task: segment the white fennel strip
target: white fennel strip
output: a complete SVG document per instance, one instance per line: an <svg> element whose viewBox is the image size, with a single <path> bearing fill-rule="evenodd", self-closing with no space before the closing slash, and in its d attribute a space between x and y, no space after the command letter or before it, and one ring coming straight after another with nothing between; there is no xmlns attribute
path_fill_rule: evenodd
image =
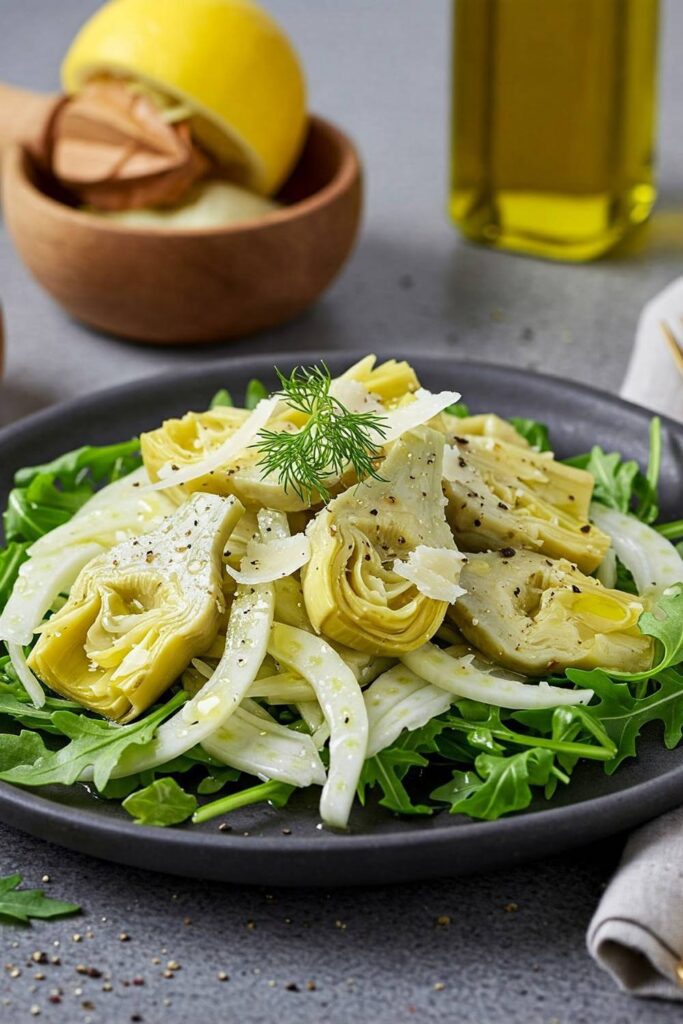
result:
<svg viewBox="0 0 683 1024"><path fill-rule="evenodd" d="M302 532L293 536L264 542L256 540L248 541L246 552L241 561L239 570L233 569L229 564L225 567L228 574L237 582L243 584L267 583L292 575L310 560L311 554L310 540Z"/></svg>
<svg viewBox="0 0 683 1024"><path fill-rule="evenodd" d="M32 672L28 665L21 645L9 642L7 646L11 664L35 707L40 709L45 703L46 697L43 689L39 681Z"/></svg>
<svg viewBox="0 0 683 1024"><path fill-rule="evenodd" d="M267 716L256 714L240 706L228 721L203 741L202 745L209 754L226 764L265 780L273 779L301 787L324 784L326 777L325 770L317 750L310 736L286 728Z"/></svg>
<svg viewBox="0 0 683 1024"><path fill-rule="evenodd" d="M611 537L614 550L618 558L632 574L639 594L661 591L672 585L683 581L683 560L672 543L651 527L632 516L593 502L590 509L591 520Z"/></svg>
<svg viewBox="0 0 683 1024"><path fill-rule="evenodd" d="M60 594L68 592L83 567L103 550L99 544L80 544L72 547L31 558L20 567L19 574L7 603L0 617L0 639L24 646L32 641L35 630Z"/></svg>
<svg viewBox="0 0 683 1024"><path fill-rule="evenodd" d="M201 459L174 470L171 463L164 466L159 470L159 480L151 486L156 491L186 483L217 469L227 467L244 451L253 444L260 430L265 427L275 410L280 400L275 397L260 400L251 414L238 429L217 448Z"/></svg>
<svg viewBox="0 0 683 1024"><path fill-rule="evenodd" d="M544 681L528 684L496 676L494 672L484 672L472 664L473 656L453 657L433 644L427 643L418 649L402 656L401 661L424 680L459 697L472 699L493 705L513 709L532 709L587 704L593 696L593 691L588 689L571 690L548 684Z"/></svg>
<svg viewBox="0 0 683 1024"><path fill-rule="evenodd" d="M303 630L276 622L272 630L268 651L276 661L301 675L313 688L330 730L330 762L327 781L321 794L320 811L323 822L330 826L340 828L346 827L366 753L368 729L367 715L360 687L353 673L328 643Z"/></svg>
<svg viewBox="0 0 683 1024"><path fill-rule="evenodd" d="M371 757L395 742L404 729L411 731L423 726L433 718L448 710L454 698L452 694L423 680L404 665L399 664L378 677L363 694L368 716L369 730L367 757Z"/></svg>

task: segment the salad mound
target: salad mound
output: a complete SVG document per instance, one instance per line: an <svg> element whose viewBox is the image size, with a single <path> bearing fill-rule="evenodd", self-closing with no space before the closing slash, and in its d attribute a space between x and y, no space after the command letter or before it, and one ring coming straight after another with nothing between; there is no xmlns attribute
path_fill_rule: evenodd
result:
<svg viewBox="0 0 683 1024"><path fill-rule="evenodd" d="M527 808L534 797L550 800L581 761L600 761L608 773L635 754L642 727L660 721L666 747L677 745L683 732L683 557L683 520L657 525L661 426L653 419L647 468L598 447L564 461L554 458L545 426L529 419L504 420L493 411L471 414L455 391L428 392L408 362L367 357L334 379L324 364L282 375L274 392L252 380L241 409L223 388L206 410L192 411L126 443L74 451L44 465L18 470L4 517L5 548L0 551L0 779L24 786L92 784L103 799L118 800L137 822L158 826L205 821L257 801L283 807L298 788L318 787L322 824L341 830L353 824L353 806L372 797L396 815L430 815L444 810L486 820Z"/></svg>

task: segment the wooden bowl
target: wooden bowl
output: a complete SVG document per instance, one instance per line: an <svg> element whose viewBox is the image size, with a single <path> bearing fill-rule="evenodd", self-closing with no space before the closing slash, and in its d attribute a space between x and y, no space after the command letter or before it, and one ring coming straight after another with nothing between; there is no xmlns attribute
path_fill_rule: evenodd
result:
<svg viewBox="0 0 683 1024"><path fill-rule="evenodd" d="M208 342L237 337L280 324L300 314L330 284L349 254L359 227L362 198L361 168L357 154L349 139L333 125L318 117L311 117L309 134L299 163L279 196L287 207L254 221L228 228L174 230L121 225L71 207L49 193L32 158L22 146L11 147L3 161L3 204L8 229L24 262L37 280L71 315L102 331L153 344Z"/></svg>

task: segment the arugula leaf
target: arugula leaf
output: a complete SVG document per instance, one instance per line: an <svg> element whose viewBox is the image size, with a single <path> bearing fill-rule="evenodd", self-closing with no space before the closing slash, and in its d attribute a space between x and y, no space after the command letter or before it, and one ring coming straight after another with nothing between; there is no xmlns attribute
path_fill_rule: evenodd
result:
<svg viewBox="0 0 683 1024"><path fill-rule="evenodd" d="M0 551L0 607L4 606L9 598L19 573L19 568L28 557L27 552L30 545L29 543L15 541L8 544L6 548Z"/></svg>
<svg viewBox="0 0 683 1024"><path fill-rule="evenodd" d="M251 379L247 386L245 394L245 408L250 411L254 409L259 402L269 396L269 392L263 382L257 379Z"/></svg>
<svg viewBox="0 0 683 1024"><path fill-rule="evenodd" d="M658 524L654 526L654 529L665 537L670 540L675 540L683 536L683 519L679 519L675 521L663 524Z"/></svg>
<svg viewBox="0 0 683 1024"><path fill-rule="evenodd" d="M215 766L208 769L208 773L206 777L200 781L197 787L197 793L204 795L209 795L218 792L229 782L233 782L239 779L240 773L238 770L230 767Z"/></svg>
<svg viewBox="0 0 683 1024"><path fill-rule="evenodd" d="M185 693L178 693L166 703L136 722L123 726L66 711L57 711L52 716L52 723L72 741L57 751L49 751L34 763L0 771L0 779L26 786L38 786L50 784L72 785L86 768L92 768L95 787L100 791L105 787L123 754L131 745L143 745L151 741L158 725L182 704L186 698Z"/></svg>
<svg viewBox="0 0 683 1024"><path fill-rule="evenodd" d="M18 734L0 734L0 771L7 771L21 765L33 764L39 758L46 754L46 747L40 735L35 732L23 730Z"/></svg>
<svg viewBox="0 0 683 1024"><path fill-rule="evenodd" d="M653 610L645 612L639 617L638 624L640 632L657 640L661 650L659 658L651 668L638 673L629 673L614 671L610 672L611 678L636 682L654 677L664 670L683 663L683 584L676 584L666 590L658 600ZM569 670L566 675L571 678Z"/></svg>
<svg viewBox="0 0 683 1024"><path fill-rule="evenodd" d="M552 750L533 748L506 756L482 753L475 760L476 777L473 773L455 772L451 781L430 793L432 799L450 804L450 814L464 813L472 817L488 820L495 820L504 814L529 807L533 796L531 787L545 785L549 780L554 767L554 756Z"/></svg>
<svg viewBox="0 0 683 1024"><path fill-rule="evenodd" d="M210 410L219 407L233 407L234 403L230 393L227 389L222 388L214 395L210 403Z"/></svg>
<svg viewBox="0 0 683 1024"><path fill-rule="evenodd" d="M539 452L551 451L551 446L549 436L549 432L547 426L541 422L525 418L512 417L508 420L521 436L525 438L532 448Z"/></svg>
<svg viewBox="0 0 683 1024"><path fill-rule="evenodd" d="M196 798L182 789L172 777L164 777L156 780L145 788L129 795L123 802L122 806L135 820L137 824L160 826L174 825L186 820L196 810L197 802Z"/></svg>
<svg viewBox="0 0 683 1024"><path fill-rule="evenodd" d="M20 469L15 475L15 484L19 487L28 486L39 475L49 475L54 479L58 479L65 490L73 489L89 475L96 483L106 479L110 482L127 474L139 465L140 442L135 438L128 441L106 446L85 446L60 456L48 463L37 466Z"/></svg>
<svg viewBox="0 0 683 1024"><path fill-rule="evenodd" d="M661 421L655 416L650 423L650 452L647 470L644 474L635 460L623 460L621 454L615 452L607 453L599 446L594 446L589 453L564 460L566 464L587 470L595 478L594 500L625 513L631 513L644 522L650 524L655 522L659 513L659 503L657 489L661 460Z"/></svg>
<svg viewBox="0 0 683 1024"><path fill-rule="evenodd" d="M408 815L431 815L434 809L424 804L414 804L405 787L402 780L412 767L426 767L429 763L426 757L416 751L394 746L387 748L365 761L358 783L358 797L362 805L365 805L365 789L380 786L383 794L379 801L380 805L397 813Z"/></svg>
<svg viewBox="0 0 683 1024"><path fill-rule="evenodd" d="M285 807L296 787L287 783L271 780L266 782L241 790L199 807L192 816L193 823L200 823L222 815L228 814L241 807L263 802L268 802L278 808Z"/></svg>
<svg viewBox="0 0 683 1024"><path fill-rule="evenodd" d="M611 775L625 759L636 756L638 738L643 727L650 721L662 722L664 727L664 741L667 749L672 749L680 742L683 731L683 675L673 669L667 669L658 674L653 691L642 697L634 696L627 682L616 682L600 669L591 670L567 669L567 676L578 685L594 689L598 702L585 707L586 713L598 721L616 747L616 755L605 763L605 771Z"/></svg>
<svg viewBox="0 0 683 1024"><path fill-rule="evenodd" d="M56 900L45 896L41 889L18 889L23 877L19 874L14 874L0 879L0 916L7 917L26 923L31 918L47 919L74 914L80 910L79 905Z"/></svg>
<svg viewBox="0 0 683 1024"><path fill-rule="evenodd" d="M470 414L469 406L465 403L459 400L457 403L447 406L444 410L445 413L460 419L467 418Z"/></svg>

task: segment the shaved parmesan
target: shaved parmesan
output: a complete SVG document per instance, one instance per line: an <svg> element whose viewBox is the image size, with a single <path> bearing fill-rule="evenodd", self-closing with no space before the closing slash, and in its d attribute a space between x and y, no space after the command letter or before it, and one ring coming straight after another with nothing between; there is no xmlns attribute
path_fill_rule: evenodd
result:
<svg viewBox="0 0 683 1024"><path fill-rule="evenodd" d="M251 445L258 434L272 416L281 399L272 397L260 401L247 419L226 441L204 458L175 470L171 464L167 464L159 470L159 480L152 486L156 491L188 482L230 464L247 448Z"/></svg>
<svg viewBox="0 0 683 1024"><path fill-rule="evenodd" d="M467 558L459 551L441 547L431 547L419 544L409 555L406 561L396 560L392 568L395 573L415 585L420 593L429 598L453 604L457 598L466 592L458 583L463 565Z"/></svg>
<svg viewBox="0 0 683 1024"><path fill-rule="evenodd" d="M369 391L362 382L341 377L334 379L330 387L330 395L343 405L349 411L355 413L369 412L373 413L384 414L384 409L378 396Z"/></svg>
<svg viewBox="0 0 683 1024"><path fill-rule="evenodd" d="M246 553L242 559L239 571L226 564L226 570L231 577L240 584L257 584L271 582L291 575L308 562L311 556L310 540L301 532L291 537L263 542L253 539L247 545Z"/></svg>
<svg viewBox="0 0 683 1024"><path fill-rule="evenodd" d="M421 388L415 392L414 401L390 412L385 414L382 424L383 430L383 435L377 443L382 444L395 440L404 433L428 422L449 406L458 402L461 397L459 393L448 391L443 391L436 393Z"/></svg>

